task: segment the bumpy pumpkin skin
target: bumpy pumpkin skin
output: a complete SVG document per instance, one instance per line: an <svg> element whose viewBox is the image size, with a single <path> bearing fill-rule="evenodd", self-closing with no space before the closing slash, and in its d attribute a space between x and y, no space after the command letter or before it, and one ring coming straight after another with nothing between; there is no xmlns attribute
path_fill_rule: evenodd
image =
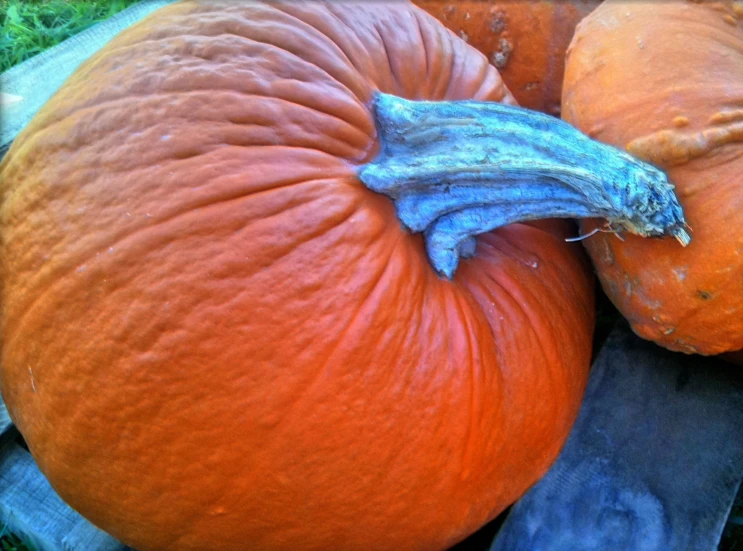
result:
<svg viewBox="0 0 743 551"><path fill-rule="evenodd" d="M743 348L743 136L743 3L639 2L606 2L580 24L568 55L564 88L563 117L596 139L621 147L667 170L693 231L691 244L684 249L672 239L644 240L628 235L623 242L610 234L599 234L584 240L605 290L639 335L671 349L689 353L716 354ZM597 223L584 224L583 232L591 231Z"/></svg>
<svg viewBox="0 0 743 551"><path fill-rule="evenodd" d="M498 68L503 81L521 106L556 115L560 114L562 83L565 53L578 23L582 19L598 6L601 0L468 0L456 1L434 0L414 0L415 4L426 10L459 36L488 57L491 63Z"/></svg>
<svg viewBox="0 0 743 551"><path fill-rule="evenodd" d="M480 237L476 257L463 262L453 282L436 277L426 258L421 237L403 232L389 200L366 189L355 175L378 150L369 103L374 89L413 98L513 101L487 59L410 4L264 3L216 1L175 3L126 31L80 68L18 138L0 168L2 179L2 394L42 471L65 500L103 529L139 550L442 550L471 533L520 496L553 462L575 418L587 379L593 319L591 279L579 247L562 242L569 230L561 221L513 225Z"/></svg>

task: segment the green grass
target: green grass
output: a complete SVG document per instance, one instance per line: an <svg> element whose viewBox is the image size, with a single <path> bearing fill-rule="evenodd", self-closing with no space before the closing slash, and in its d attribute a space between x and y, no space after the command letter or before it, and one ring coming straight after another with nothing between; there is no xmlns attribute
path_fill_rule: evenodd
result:
<svg viewBox="0 0 743 551"><path fill-rule="evenodd" d="M0 0L0 73L5 70L51 47L138 2L140 0ZM724 532L719 551L743 551L743 491L738 497ZM6 531L0 527L0 551L35 551L23 539ZM603 341L616 316L606 300L603 311L599 306L599 321L597 329L597 337Z"/></svg>
<svg viewBox="0 0 743 551"><path fill-rule="evenodd" d="M0 73L13 66L53 46L99 22L138 2L138 0L0 0L0 22L2 29L0 36Z"/></svg>
<svg viewBox="0 0 743 551"><path fill-rule="evenodd" d="M35 551L35 549L32 545L21 538L13 534L2 528L0 528L0 551Z"/></svg>

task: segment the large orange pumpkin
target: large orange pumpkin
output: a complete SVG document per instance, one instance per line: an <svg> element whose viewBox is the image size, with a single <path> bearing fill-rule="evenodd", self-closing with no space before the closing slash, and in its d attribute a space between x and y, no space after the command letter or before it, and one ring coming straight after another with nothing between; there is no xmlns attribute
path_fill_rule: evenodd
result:
<svg viewBox="0 0 743 551"><path fill-rule="evenodd" d="M562 116L595 138L623 148L667 170L670 180L675 184L694 236L689 248L681 248L672 240L648 241L629 236L622 242L612 235L598 234L585 241L607 294L630 321L636 333L671 349L692 353L715 354L743 348L743 130L743 2L662 2L607 1L580 24L568 56ZM589 232L596 224L588 224L583 230Z"/></svg>
<svg viewBox="0 0 743 551"><path fill-rule="evenodd" d="M198 1L171 5L121 34L78 70L17 139L2 164L2 325L1 392L40 467L64 499L99 526L139 550L324 550L443 549L468 535L519 497L549 467L569 432L586 383L593 323L592 279L578 246L563 242L573 231L559 220L513 224L464 242L459 270L441 278L429 264L422 236L403 230L392 202L361 183L375 181L397 136L412 143L411 167L426 162L416 145L428 141L448 163L470 145L441 134L475 127L475 143L534 150L547 163L536 166L514 154L508 161L549 180L550 155L561 156L561 173L594 181L558 144L575 140L578 133L556 118L491 103L513 103L494 66L426 13L410 4ZM380 143L378 115L388 99L394 113L421 112L424 119ZM618 173L655 181L668 193L662 177L621 154L601 185L613 184ZM393 101L382 93L415 99L476 99L484 102L437 103ZM515 195L544 211L529 188L515 188ZM480 137L480 117L504 119ZM609 149L596 143L593 156L611 165ZM436 113L451 111L446 127ZM461 193L459 183L441 192Z"/></svg>
<svg viewBox="0 0 743 551"><path fill-rule="evenodd" d="M504 82L517 101L522 106L556 115L560 113L561 95L565 53L573 35L576 25L599 4L599 0L414 0L416 4L435 16L448 28L488 57L491 63L497 67Z"/></svg>

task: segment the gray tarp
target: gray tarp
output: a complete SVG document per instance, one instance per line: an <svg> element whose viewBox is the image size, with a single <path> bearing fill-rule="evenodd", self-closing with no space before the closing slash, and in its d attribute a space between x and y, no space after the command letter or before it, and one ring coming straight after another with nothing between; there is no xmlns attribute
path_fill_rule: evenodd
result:
<svg viewBox="0 0 743 551"><path fill-rule="evenodd" d="M682 551L712 551L717 547L743 474L743 369L715 359L672 353L635 336L623 322L612 333L594 363L580 415L560 456L549 472L512 509L493 544L492 551Z"/></svg>

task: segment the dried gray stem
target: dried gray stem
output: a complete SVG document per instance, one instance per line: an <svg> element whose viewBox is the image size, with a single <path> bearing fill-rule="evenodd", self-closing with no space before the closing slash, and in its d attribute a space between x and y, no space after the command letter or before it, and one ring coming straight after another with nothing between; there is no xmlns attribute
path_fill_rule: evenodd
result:
<svg viewBox="0 0 743 551"><path fill-rule="evenodd" d="M424 232L428 256L435 270L447 278L453 278L460 258L474 255L474 236L511 223L548 218L606 218L613 228L647 237L671 235L685 245L691 240L684 229L685 219L671 185L662 171L619 150L592 140L564 122L541 113L491 102L434 102L412 101L381 93L374 98L374 110L381 148L378 158L360 169L359 177L369 189L387 195L394 200L401 223L412 232Z"/></svg>

